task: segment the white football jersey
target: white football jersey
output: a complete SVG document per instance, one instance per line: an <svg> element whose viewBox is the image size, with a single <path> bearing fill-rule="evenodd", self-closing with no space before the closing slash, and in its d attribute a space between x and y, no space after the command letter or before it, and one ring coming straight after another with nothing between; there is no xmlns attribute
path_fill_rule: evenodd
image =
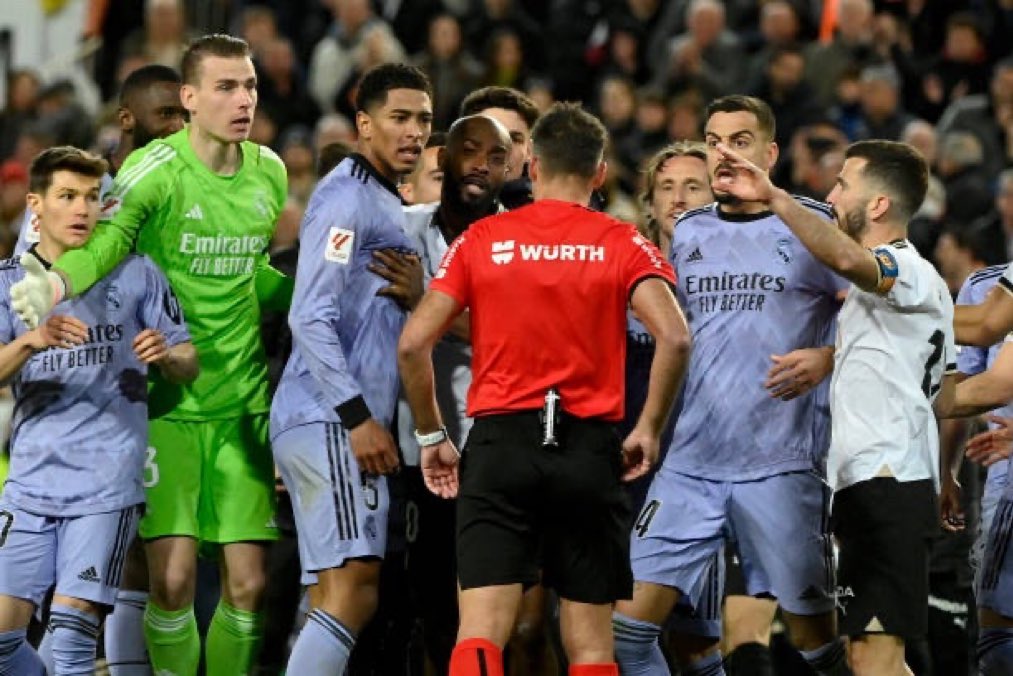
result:
<svg viewBox="0 0 1013 676"><path fill-rule="evenodd" d="M1013 295L1013 264L1009 264L999 280L998 285Z"/></svg>
<svg viewBox="0 0 1013 676"><path fill-rule="evenodd" d="M877 476L891 475L899 481L932 479L939 485L939 449L937 425L932 405L945 373L956 371L956 352L953 327L953 304L948 288L934 268L905 240L874 248L873 252L893 279L893 286L882 295L852 287L841 310L831 390L832 438L828 459L828 480L836 491Z"/></svg>

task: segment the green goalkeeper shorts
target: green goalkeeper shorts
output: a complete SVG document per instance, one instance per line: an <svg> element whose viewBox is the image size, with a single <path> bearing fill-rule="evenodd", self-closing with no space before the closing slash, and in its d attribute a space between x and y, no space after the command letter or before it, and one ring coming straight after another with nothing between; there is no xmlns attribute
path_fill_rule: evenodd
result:
<svg viewBox="0 0 1013 676"><path fill-rule="evenodd" d="M275 540L278 536L275 514L274 466L268 438L269 415L262 414L226 419L200 421L156 419L149 422L149 441L144 476L147 506L139 531L142 538L148 540L169 536L189 536L208 544L225 544L234 542Z"/></svg>

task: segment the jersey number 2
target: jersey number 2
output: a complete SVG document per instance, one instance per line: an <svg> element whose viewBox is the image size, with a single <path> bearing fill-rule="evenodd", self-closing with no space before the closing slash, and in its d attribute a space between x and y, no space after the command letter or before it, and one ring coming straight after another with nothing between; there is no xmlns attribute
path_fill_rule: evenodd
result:
<svg viewBox="0 0 1013 676"><path fill-rule="evenodd" d="M936 330L932 335L928 342L933 346L933 350L926 361L925 366L925 371L922 384L922 390L926 397L931 397L940 389L940 383L932 383L931 371L941 359L944 346L944 333L940 330Z"/></svg>

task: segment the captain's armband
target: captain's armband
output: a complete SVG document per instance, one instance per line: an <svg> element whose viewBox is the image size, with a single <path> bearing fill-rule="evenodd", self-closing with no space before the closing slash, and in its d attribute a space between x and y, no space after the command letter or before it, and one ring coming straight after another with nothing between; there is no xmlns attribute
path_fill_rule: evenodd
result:
<svg viewBox="0 0 1013 676"><path fill-rule="evenodd" d="M890 291L895 283L899 273L899 269L897 261L892 252L886 247L880 247L872 250L878 269L878 280L876 288L876 292L881 295L884 295Z"/></svg>

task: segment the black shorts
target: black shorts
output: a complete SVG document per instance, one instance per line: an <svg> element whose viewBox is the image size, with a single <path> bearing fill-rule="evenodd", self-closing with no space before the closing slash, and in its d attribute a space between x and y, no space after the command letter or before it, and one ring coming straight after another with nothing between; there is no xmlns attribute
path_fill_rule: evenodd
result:
<svg viewBox="0 0 1013 676"><path fill-rule="evenodd" d="M620 441L614 425L605 422L562 417L559 447L544 448L540 444L540 428L537 412L477 417L464 450L460 470L460 487L457 505L457 551L459 580L462 589L518 583L528 587L540 581L564 599L600 605L631 597L633 581L629 555L630 504L621 484Z"/></svg>
<svg viewBox="0 0 1013 676"><path fill-rule="evenodd" d="M936 493L931 480L900 482L892 478L878 477L846 488L835 493L831 522L839 547L837 584L839 630L842 635L853 636L870 633L884 633L910 640L922 638L927 632L928 615L929 575L928 561L930 544L939 527Z"/></svg>

